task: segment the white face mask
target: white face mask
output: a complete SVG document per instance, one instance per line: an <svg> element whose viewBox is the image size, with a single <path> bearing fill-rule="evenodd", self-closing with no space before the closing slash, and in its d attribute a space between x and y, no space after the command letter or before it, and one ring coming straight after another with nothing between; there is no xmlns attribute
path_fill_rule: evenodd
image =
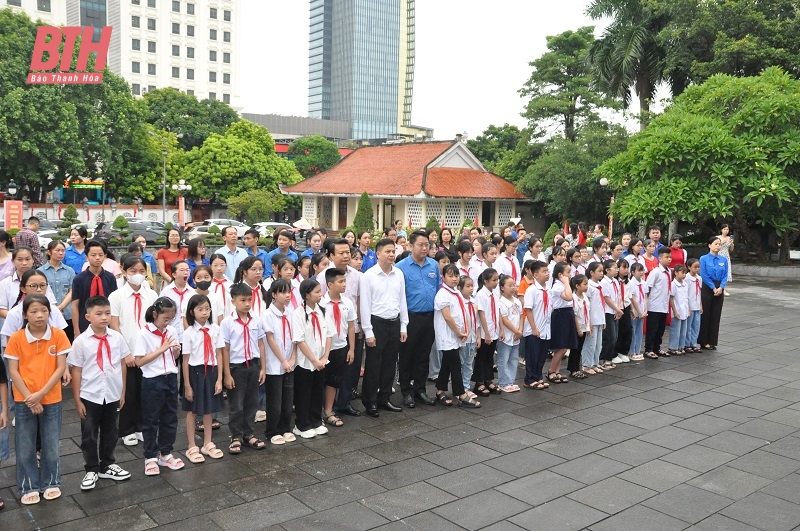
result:
<svg viewBox="0 0 800 531"><path fill-rule="evenodd" d="M145 275L139 274L135 274L127 277L128 282L133 285L136 286L140 286L145 280Z"/></svg>

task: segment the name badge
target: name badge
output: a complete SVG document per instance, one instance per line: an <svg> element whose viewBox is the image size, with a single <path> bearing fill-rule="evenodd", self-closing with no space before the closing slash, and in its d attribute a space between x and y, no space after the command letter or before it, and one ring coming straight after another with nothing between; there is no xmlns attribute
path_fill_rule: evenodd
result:
<svg viewBox="0 0 800 531"><path fill-rule="evenodd" d="M428 273L429 278L435 278L436 275L435 272L432 272Z"/></svg>

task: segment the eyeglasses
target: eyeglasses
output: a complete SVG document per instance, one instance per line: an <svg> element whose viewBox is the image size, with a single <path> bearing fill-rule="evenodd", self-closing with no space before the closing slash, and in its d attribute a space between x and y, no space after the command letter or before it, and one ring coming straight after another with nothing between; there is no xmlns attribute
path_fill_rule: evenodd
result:
<svg viewBox="0 0 800 531"><path fill-rule="evenodd" d="M39 290L45 290L48 286L48 284L44 283L40 284L27 284L26 287L30 289Z"/></svg>

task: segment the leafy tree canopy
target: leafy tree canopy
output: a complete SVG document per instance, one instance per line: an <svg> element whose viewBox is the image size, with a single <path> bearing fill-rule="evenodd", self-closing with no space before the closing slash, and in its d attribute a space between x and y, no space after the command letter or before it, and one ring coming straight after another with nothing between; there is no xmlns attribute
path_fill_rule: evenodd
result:
<svg viewBox="0 0 800 531"><path fill-rule="evenodd" d="M328 169L341 160L341 156L335 143L330 141L319 135L308 136L295 141L289 146L288 155L294 163L299 173L305 178L318 174Z"/></svg>
<svg viewBox="0 0 800 531"><path fill-rule="evenodd" d="M235 217L244 219L250 224L269 219L270 214L283 211L286 207L285 202L285 197L281 194L277 194L268 189L258 189L244 192L232 197L229 197L227 201L229 214Z"/></svg>

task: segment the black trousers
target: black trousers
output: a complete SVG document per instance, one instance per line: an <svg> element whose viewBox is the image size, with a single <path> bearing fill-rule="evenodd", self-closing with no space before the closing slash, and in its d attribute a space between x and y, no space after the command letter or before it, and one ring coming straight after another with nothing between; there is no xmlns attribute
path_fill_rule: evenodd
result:
<svg viewBox="0 0 800 531"><path fill-rule="evenodd" d="M302 432L322 426L322 411L326 369L320 370L308 370L298 366L294 369L295 377L295 385L294 400L296 420L296 427Z"/></svg>
<svg viewBox="0 0 800 531"><path fill-rule="evenodd" d="M402 393L407 394L417 392L425 392L426 386L426 380L429 370L430 353L435 337L433 319L434 312L413 313L409 312L408 337L406 342L400 344L399 355L399 380Z"/></svg>
<svg viewBox="0 0 800 531"><path fill-rule="evenodd" d="M577 349L571 350L568 359L567 366L567 370L571 373L581 370L581 355L584 344L586 337L585 331L583 334L578 336L578 344Z"/></svg>
<svg viewBox="0 0 800 531"><path fill-rule="evenodd" d="M494 377L493 367L494 355L497 344L497 339L488 343L482 343L476 352L473 371L472 380L478 386L482 384L488 385L493 381Z"/></svg>
<svg viewBox="0 0 800 531"><path fill-rule="evenodd" d="M267 416L266 420L265 433L266 438L269 439L274 436L290 432L294 397L294 372L290 372L280 375L267 375L265 380L266 402L266 412Z"/></svg>
<svg viewBox="0 0 800 531"><path fill-rule="evenodd" d="M366 346L364 379L362 385L362 403L366 407L388 403L392 390L392 385L397 365L398 353L400 346L400 322L399 317L391 320L381 318L373 315L371 321L376 344L374 347ZM429 355L429 348L425 355Z"/></svg>
<svg viewBox="0 0 800 531"><path fill-rule="evenodd" d="M364 343L364 338L356 338L356 343L354 351L354 360L352 364L345 364L342 370L341 381L335 404L335 408L339 411L347 409L353 396L353 391L357 388L360 375L360 371L363 357Z"/></svg>
<svg viewBox="0 0 800 531"><path fill-rule="evenodd" d="M99 473L115 462L114 452L118 437L118 429L117 425L120 401L100 404L81 399L86 409L86 418L81 420L81 448L85 464L85 471Z"/></svg>
<svg viewBox="0 0 800 531"><path fill-rule="evenodd" d="M119 436L124 437L142 431L141 405L142 370L138 367L128 367L126 377L125 405L119 413Z"/></svg>
<svg viewBox="0 0 800 531"><path fill-rule="evenodd" d="M708 345L717 346L719 337L719 329L723 304L725 299L724 294L718 296L714 296L712 288L704 284L701 290L701 298L703 310L698 338L698 343L702 346Z"/></svg>
<svg viewBox="0 0 800 531"><path fill-rule="evenodd" d="M658 354L661 348L661 344L664 333L666 327L667 313L648 311L646 326L647 329L645 339L645 352L653 352Z"/></svg>
<svg viewBox="0 0 800 531"><path fill-rule="evenodd" d="M177 374L169 374L168 375L142 379L142 395L141 406L144 455L145 459L158 457L159 452L163 457L171 453L176 439L178 423L177 414L178 395Z"/></svg>
<svg viewBox="0 0 800 531"><path fill-rule="evenodd" d="M441 368L437 379L436 386L437 390L446 392L448 388L448 379L452 381L453 396L459 396L463 395L465 391L463 385L460 356L460 349L454 349L452 350L440 351L442 357Z"/></svg>
<svg viewBox="0 0 800 531"><path fill-rule="evenodd" d="M230 364L230 372L234 382L234 388L228 391L228 400L230 412L228 425L233 439L240 439L255 434L253 425L258 405L260 362L260 358L254 358L249 361L249 367L247 363Z"/></svg>
<svg viewBox="0 0 800 531"><path fill-rule="evenodd" d="M614 318L614 314L605 313L606 326L603 331L601 355L599 359L602 361L611 361L615 356L615 349L618 333L618 327L619 321Z"/></svg>
<svg viewBox="0 0 800 531"><path fill-rule="evenodd" d="M618 323L618 336L615 348L616 353L627 355L629 351L632 339L631 305L623 309L623 314Z"/></svg>

